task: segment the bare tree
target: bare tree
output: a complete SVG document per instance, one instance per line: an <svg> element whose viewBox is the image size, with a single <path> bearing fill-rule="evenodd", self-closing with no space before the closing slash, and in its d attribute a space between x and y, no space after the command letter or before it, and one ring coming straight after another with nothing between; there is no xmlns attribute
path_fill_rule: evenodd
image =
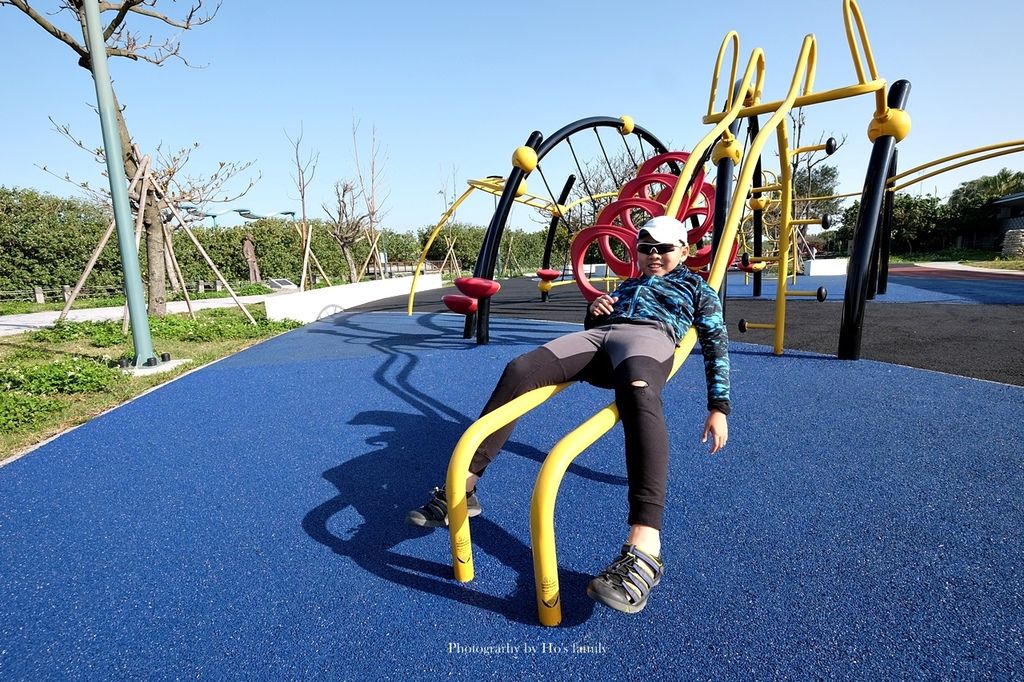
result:
<svg viewBox="0 0 1024 682"><path fill-rule="evenodd" d="M219 2L209 13L203 13L204 0L195 0L179 18L155 10L159 0L124 0L120 2L100 2L101 16L110 17L103 31L108 57L120 57L161 65L176 57L188 66L188 62L180 53L179 37L183 32L210 22L219 10ZM41 11L36 8L38 4L29 0L0 0L0 6L10 6L19 10L54 38L66 44L78 57L78 64L91 73L92 65L87 47L85 9L82 0L59 0L56 11ZM166 314L166 290L163 224L155 195L149 194L145 199L143 223L146 233L148 265L149 314L159 316ZM123 151L126 181L134 177L141 161L136 155L123 113L115 95L116 118ZM128 18L159 24L174 30L170 36L162 40L152 35L130 30L127 25ZM59 26L59 20L66 18L74 28L65 30Z"/></svg>
<svg viewBox="0 0 1024 682"><path fill-rule="evenodd" d="M286 132L286 136L294 150L294 158L296 173L293 177L299 196L301 211L300 233L303 241L303 260L300 283L300 289L305 290L311 250L312 236L312 225L308 222L306 207L306 196L308 188L315 176L319 156L319 152L310 152L304 159L302 156L301 147L303 136L302 126L294 139Z"/></svg>
<svg viewBox="0 0 1024 682"><path fill-rule="evenodd" d="M203 216L201 210L212 204L230 203L247 194L261 178L260 172L248 179L241 190L226 190L227 186L238 176L246 172L254 165L254 161L238 162L219 162L216 169L208 175L198 175L186 174L186 167L191 159L191 153L200 146L197 141L188 146L173 152L164 152L162 144L156 146L156 157L150 168L154 180L165 189L167 197L175 206L190 205L198 210L185 215L186 219L201 220ZM76 180L67 173L60 175L45 165L41 165L42 170L71 184L98 203L111 204L110 188L105 185L94 187L87 181ZM94 156L96 161L104 167L101 174L105 177L105 149L88 147L85 142L74 135L68 124L59 124L50 117L54 130L81 149Z"/></svg>
<svg viewBox="0 0 1024 682"><path fill-rule="evenodd" d="M355 244L366 238L367 215L358 213L356 207L358 198L354 185L349 181L340 181L335 183L335 206L333 210L325 204L321 206L328 216L329 233L338 244L346 260L348 268L350 283L356 283L359 279L359 273L356 266L352 249Z"/></svg>
<svg viewBox="0 0 1024 682"><path fill-rule="evenodd" d="M378 277L384 277L384 266L378 246L380 235L378 228L380 221L385 214L384 209L389 193L380 194L386 157L381 157L380 145L377 139L375 127L371 128L371 138L368 165L365 169L360 159L358 135L359 122L353 119L352 132L357 181L359 188L359 196L365 207L366 224L365 229L370 245L369 253L360 270L358 280L362 278L371 260L374 260Z"/></svg>

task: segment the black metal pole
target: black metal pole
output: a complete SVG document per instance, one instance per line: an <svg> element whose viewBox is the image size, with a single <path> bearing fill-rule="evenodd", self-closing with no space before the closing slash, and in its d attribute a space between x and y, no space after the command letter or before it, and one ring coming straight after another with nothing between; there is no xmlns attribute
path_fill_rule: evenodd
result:
<svg viewBox="0 0 1024 682"><path fill-rule="evenodd" d="M861 340L871 261L874 252L878 222L880 218L888 171L896 143L892 135L876 137L869 162L854 235L848 270L840 329L840 336L837 355L839 359L859 359ZM910 92L910 83L904 79L893 83L888 94L888 107L903 109Z"/></svg>
<svg viewBox="0 0 1024 682"><path fill-rule="evenodd" d="M880 256L877 285L877 294L882 295L886 294L889 267L890 247L894 207L895 193L889 190L888 180L894 177L898 171L898 147L893 153L888 172L887 189L883 203L882 225L880 231Z"/></svg>
<svg viewBox="0 0 1024 682"><path fill-rule="evenodd" d="M554 240L557 230L558 225L561 219L559 215L555 213L550 221L545 243L542 265L543 270L551 268L551 258ZM557 200L559 207L564 206L568 198L576 179L576 175L570 174ZM549 292L545 291L541 293L541 301L547 301Z"/></svg>
<svg viewBox="0 0 1024 682"><path fill-rule="evenodd" d="M883 208L880 208L879 215L875 223L875 234L868 276L866 296L866 300L874 300L876 292L876 287L878 275L878 262L880 254L880 234L882 230L884 202L884 193L882 202Z"/></svg>
<svg viewBox="0 0 1024 682"><path fill-rule="evenodd" d="M509 175L485 235L474 269L474 277L493 279L504 228L516 196L516 191L526 174L521 168L513 167ZM478 344L485 344L489 342L489 319L490 297L479 299L476 317L476 335ZM539 131L533 131L526 141L526 146L536 149L543 138ZM470 322L467 318L467 329Z"/></svg>
<svg viewBox="0 0 1024 682"><path fill-rule="evenodd" d="M730 200L732 196L733 176L735 165L731 158L721 158L717 164L714 219L712 234L711 262L713 263L722 245L721 240L728 214ZM726 270L719 293L722 309L724 316L726 305L728 277L728 270ZM729 128L729 132L734 136L738 130L739 122L735 121Z"/></svg>
<svg viewBox="0 0 1024 682"><path fill-rule="evenodd" d="M515 199L515 193L521 181L528 174L515 166L510 174L489 225L474 270L474 276L489 279L493 279L502 237L505 225ZM536 150L538 163L555 146L565 140L573 134L589 128L606 127L619 128L622 124L622 120L609 117L591 117L576 121L565 126L545 140L539 131L533 132L528 139L526 145ZM478 343L487 343L489 339L489 320L490 298L479 300L476 318L476 331ZM664 144L642 126L634 126L633 133L639 138L648 142L658 154L668 151ZM469 329L470 322L467 318L466 328Z"/></svg>
<svg viewBox="0 0 1024 682"><path fill-rule="evenodd" d="M753 257L761 257L763 253L763 211L756 208L753 212L752 230L753 234ZM752 191L763 186L762 167L762 160L760 155L755 163L754 176L752 182ZM753 272L753 285L752 296L756 298L762 296L762 273L759 269ZM748 120L749 139L753 140L759 132L759 120L757 116L750 116ZM755 192L753 198L760 198Z"/></svg>

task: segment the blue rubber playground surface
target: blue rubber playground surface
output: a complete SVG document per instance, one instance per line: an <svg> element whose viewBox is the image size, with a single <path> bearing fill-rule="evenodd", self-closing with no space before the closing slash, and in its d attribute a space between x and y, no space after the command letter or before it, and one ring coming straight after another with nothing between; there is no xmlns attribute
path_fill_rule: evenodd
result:
<svg viewBox="0 0 1024 682"><path fill-rule="evenodd" d="M564 623L547 629L536 622L528 522L531 488L543 456L560 437L611 399L611 392L575 385L524 419L480 486L484 515L472 521L477 578L467 585L451 579L447 533L407 527L403 515L441 481L453 444L475 417L508 359L578 325L507 319L492 320L491 344L482 347L461 338L462 317L441 314L345 313L288 333L193 373L119 407L0 469L0 680L125 679L507 679L517 676L583 679L1015 678L1024 670L1022 578L1024 510L1024 388L867 361L847 362L796 351L774 358L764 346L732 343L734 411L728 448L712 458L699 442L705 396L700 362L688 361L665 393L674 451L665 528L666 576L643 613L630 617L596 605L585 595L586 582L616 554L625 533L625 485L621 430L615 429L576 459L561 487L556 518Z"/></svg>

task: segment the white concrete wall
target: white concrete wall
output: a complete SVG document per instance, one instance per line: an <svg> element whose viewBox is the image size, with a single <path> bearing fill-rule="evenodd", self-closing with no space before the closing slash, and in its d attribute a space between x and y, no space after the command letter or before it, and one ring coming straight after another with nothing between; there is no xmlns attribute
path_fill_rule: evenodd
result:
<svg viewBox="0 0 1024 682"><path fill-rule="evenodd" d="M308 323L362 304L390 297L408 295L412 282L411 277L399 277L330 287L269 297L265 301L268 318L272 320L293 319L304 323ZM443 283L440 274L421 275L417 283L417 292L441 288Z"/></svg>
<svg viewBox="0 0 1024 682"><path fill-rule="evenodd" d="M838 258L836 259L804 259L805 274L813 276L846 275L848 267L848 258Z"/></svg>

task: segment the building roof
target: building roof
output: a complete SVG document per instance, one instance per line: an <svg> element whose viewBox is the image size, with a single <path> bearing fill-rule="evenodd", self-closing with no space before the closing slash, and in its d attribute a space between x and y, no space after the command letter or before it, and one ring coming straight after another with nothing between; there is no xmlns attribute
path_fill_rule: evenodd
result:
<svg viewBox="0 0 1024 682"><path fill-rule="evenodd" d="M992 201L992 205L1003 206L1024 206L1024 192L1008 195Z"/></svg>

